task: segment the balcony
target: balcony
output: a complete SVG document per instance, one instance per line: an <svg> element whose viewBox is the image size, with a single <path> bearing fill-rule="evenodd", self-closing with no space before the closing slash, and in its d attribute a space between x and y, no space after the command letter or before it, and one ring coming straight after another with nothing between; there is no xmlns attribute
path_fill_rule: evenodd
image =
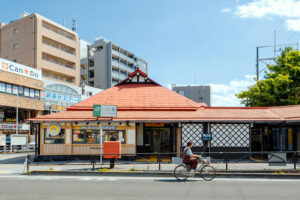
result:
<svg viewBox="0 0 300 200"><path fill-rule="evenodd" d="M116 79L119 79L119 73L114 71L112 71L112 77Z"/></svg>

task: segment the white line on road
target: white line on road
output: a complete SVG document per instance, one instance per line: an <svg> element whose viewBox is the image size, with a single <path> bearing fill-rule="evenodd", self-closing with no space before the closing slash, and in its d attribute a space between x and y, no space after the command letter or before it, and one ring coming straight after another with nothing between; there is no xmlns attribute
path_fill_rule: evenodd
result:
<svg viewBox="0 0 300 200"><path fill-rule="evenodd" d="M74 180L74 179L82 181L107 181L128 180L174 180L175 182L175 178L169 177L120 177L90 176L36 176L16 175L0 175L0 179L4 179L8 178L13 179L17 179L38 180L54 180L65 179ZM300 182L300 180L298 179L268 179L258 178L254 179L238 178L231 179L229 178L217 178L212 181L218 181L216 182L223 181L228 181L233 182L231 181L240 182L259 182L257 181L264 182ZM187 180L192 180L203 181L203 179L199 178L192 178Z"/></svg>

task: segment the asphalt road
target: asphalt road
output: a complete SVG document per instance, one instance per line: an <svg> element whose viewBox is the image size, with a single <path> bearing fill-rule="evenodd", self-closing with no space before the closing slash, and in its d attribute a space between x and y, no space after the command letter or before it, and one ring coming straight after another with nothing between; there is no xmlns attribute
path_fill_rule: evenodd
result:
<svg viewBox="0 0 300 200"><path fill-rule="evenodd" d="M273 200L278 199L282 200L299 199L300 195L300 180L267 180L261 179L257 180L249 179L234 180L230 179L216 179L210 182L206 182L199 179L195 179L185 182L178 182L171 178L158 178L102 177L75 177L41 176L8 176L0 176L0 200L11 200L15 199L30 200L38 199L47 200L76 200L103 199L107 200L114 199L130 200L153 199L160 199L169 200L180 199L184 200L197 199L205 200L208 199L220 199L224 200L229 199L233 200L271 199Z"/></svg>

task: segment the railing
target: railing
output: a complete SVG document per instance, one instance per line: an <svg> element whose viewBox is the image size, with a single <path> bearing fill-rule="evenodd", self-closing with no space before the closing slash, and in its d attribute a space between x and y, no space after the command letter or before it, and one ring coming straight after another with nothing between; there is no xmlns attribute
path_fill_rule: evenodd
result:
<svg viewBox="0 0 300 200"><path fill-rule="evenodd" d="M206 158L209 158L211 165L215 167L217 171L225 172L230 171L274 172L281 172L285 171L294 172L299 168L298 164L298 160L300 156L300 151L288 151L284 152L195 152L195 154L199 154ZM123 154L103 154L103 156L108 155L118 156L121 155L122 159L104 159L104 163L100 163L100 155L91 155L87 156L81 155L73 155L62 161L54 161L56 156L36 157L35 158L35 162L29 163L34 157L30 156L27 157L28 163L28 171L30 166L50 166L57 165L62 166L66 165L71 166L77 166L92 165L92 170L94 170L98 164L101 168L105 165L110 165L110 169L116 165L122 168L130 166L134 169L137 164L146 165L150 166L156 170L160 171L164 165L165 171L173 171L176 166L181 163L181 153L175 152L170 152L168 153L145 153ZM277 155L277 153L288 155L287 160ZM148 159L149 156L155 157L155 159ZM275 166L270 164L278 164L281 166ZM142 170L144 171L151 170L147 168ZM132 161L127 161L131 158Z"/></svg>

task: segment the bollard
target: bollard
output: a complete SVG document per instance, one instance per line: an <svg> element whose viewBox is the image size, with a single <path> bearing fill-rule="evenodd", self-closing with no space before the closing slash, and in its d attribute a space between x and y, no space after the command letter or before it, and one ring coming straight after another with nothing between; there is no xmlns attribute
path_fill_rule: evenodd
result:
<svg viewBox="0 0 300 200"><path fill-rule="evenodd" d="M294 166L294 170L296 170L297 159L297 155L296 152L293 152L293 156Z"/></svg>
<svg viewBox="0 0 300 200"><path fill-rule="evenodd" d="M113 158L111 158L110 161L110 169L114 168L115 159Z"/></svg>
<svg viewBox="0 0 300 200"><path fill-rule="evenodd" d="M27 171L25 172L29 172L29 167L30 163L29 158L30 160L30 155L27 155L27 164L26 162Z"/></svg>
<svg viewBox="0 0 300 200"><path fill-rule="evenodd" d="M93 168L93 172L95 169L95 160L93 160L92 162Z"/></svg>
<svg viewBox="0 0 300 200"><path fill-rule="evenodd" d="M159 172L161 169L161 164L160 153L158 153L158 160L159 168Z"/></svg>
<svg viewBox="0 0 300 200"><path fill-rule="evenodd" d="M226 171L228 171L228 152L226 152L225 155L225 161L226 167Z"/></svg>

